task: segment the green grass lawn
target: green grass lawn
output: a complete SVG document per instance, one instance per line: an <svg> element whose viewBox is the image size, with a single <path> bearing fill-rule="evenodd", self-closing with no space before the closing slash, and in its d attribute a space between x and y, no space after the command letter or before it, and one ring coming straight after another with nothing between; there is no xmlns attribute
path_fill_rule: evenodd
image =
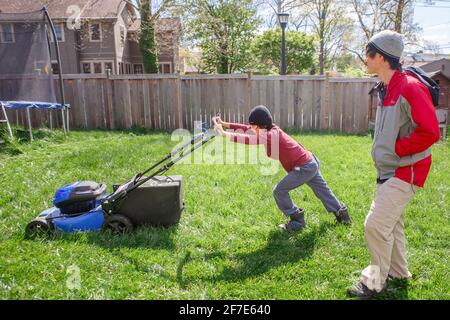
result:
<svg viewBox="0 0 450 320"><path fill-rule="evenodd" d="M291 193L295 202L306 209L307 229L293 236L279 231L276 225L285 222L272 197L272 189L285 174L281 168L273 175L261 175L261 166L248 164L236 165L181 164L172 168L170 174L183 175L186 208L178 225L169 229L141 228L131 234L119 237L107 233L59 234L49 239L24 240L24 229L28 222L50 205L55 191L64 184L80 180L91 180L107 183L110 192L113 184L127 180L169 152L175 144L168 133L77 131L65 138L61 133L44 133L33 143L0 144L0 288L0 299L346 299L346 288L358 280L360 271L367 266L369 259L363 236L363 223L373 197L375 173L370 154L371 137L317 133L293 134L295 138L320 157L323 174L334 193L349 207L354 223L351 228L335 225L334 216L327 213L308 187L302 187ZM408 208L405 223L410 270L414 278L407 283L390 285L390 291L380 298L393 299L450 299L449 253L450 233L450 143L435 145L433 152L434 162L425 189L419 192ZM79 288L70 287L73 266L81 271L81 284Z"/></svg>

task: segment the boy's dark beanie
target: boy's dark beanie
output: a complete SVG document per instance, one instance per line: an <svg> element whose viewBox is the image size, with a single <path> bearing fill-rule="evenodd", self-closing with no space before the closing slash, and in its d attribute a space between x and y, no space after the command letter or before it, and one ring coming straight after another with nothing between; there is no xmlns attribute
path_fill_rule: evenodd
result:
<svg viewBox="0 0 450 320"><path fill-rule="evenodd" d="M265 106L261 105L254 107L250 113L249 118L249 123L252 125L256 125L267 128L271 128L273 125L273 119L271 114L269 110Z"/></svg>

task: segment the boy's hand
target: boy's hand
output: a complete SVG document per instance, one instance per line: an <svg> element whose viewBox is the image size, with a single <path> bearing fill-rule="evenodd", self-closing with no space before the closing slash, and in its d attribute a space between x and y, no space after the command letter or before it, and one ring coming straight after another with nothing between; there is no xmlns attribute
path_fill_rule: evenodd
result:
<svg viewBox="0 0 450 320"><path fill-rule="evenodd" d="M215 126L217 123L217 125L221 125L223 129L229 129L230 127L230 123L226 122L223 121L220 117L221 116L215 116L217 117L213 117L212 120Z"/></svg>
<svg viewBox="0 0 450 320"><path fill-rule="evenodd" d="M220 117L221 116L215 116L217 117L213 117L212 120L214 124L221 125L223 124L223 122Z"/></svg>
<svg viewBox="0 0 450 320"><path fill-rule="evenodd" d="M222 137L225 137L226 136L226 132L223 129L222 125L221 124L217 124L214 126L214 130L219 133Z"/></svg>

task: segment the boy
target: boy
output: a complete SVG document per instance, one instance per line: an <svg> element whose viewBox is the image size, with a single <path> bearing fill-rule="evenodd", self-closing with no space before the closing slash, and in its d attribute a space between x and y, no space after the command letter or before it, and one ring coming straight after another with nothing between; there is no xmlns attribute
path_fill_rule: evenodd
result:
<svg viewBox="0 0 450 320"><path fill-rule="evenodd" d="M334 213L338 223L348 225L352 223L346 207L340 203L328 187L319 170L319 160L302 145L298 143L273 123L272 116L269 110L264 106L256 106L251 112L249 116L249 122L250 126L241 124L228 123L223 121L218 117L213 118L215 125L215 130L222 136L228 138L235 143L254 144L264 144L266 150L266 154L271 158L280 161L283 167L289 174L277 184L273 191L274 198L280 210L291 219L286 223L279 226L285 231L298 231L302 229L306 226L304 219L304 209L298 208L293 202L289 195L290 191L306 183L320 200L328 211ZM242 134L234 132L227 132L223 129L242 130L254 134Z"/></svg>

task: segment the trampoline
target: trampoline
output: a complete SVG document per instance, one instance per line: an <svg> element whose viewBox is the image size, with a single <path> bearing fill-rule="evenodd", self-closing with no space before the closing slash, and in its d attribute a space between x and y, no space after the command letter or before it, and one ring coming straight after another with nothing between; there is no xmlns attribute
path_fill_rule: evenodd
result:
<svg viewBox="0 0 450 320"><path fill-rule="evenodd" d="M65 100L60 53L55 29L46 6L39 11L21 13L12 13L0 12L0 110L3 114L3 119L0 118L0 122L5 123L12 138L12 132L7 110L25 110L26 114L31 141L33 141L32 127L30 109L37 109L61 112L62 126L66 134L69 130L69 113L70 105L66 104ZM58 91L55 90L55 79L52 71L53 67L58 67ZM52 61L52 52L56 59ZM50 121L52 127L52 117Z"/></svg>

